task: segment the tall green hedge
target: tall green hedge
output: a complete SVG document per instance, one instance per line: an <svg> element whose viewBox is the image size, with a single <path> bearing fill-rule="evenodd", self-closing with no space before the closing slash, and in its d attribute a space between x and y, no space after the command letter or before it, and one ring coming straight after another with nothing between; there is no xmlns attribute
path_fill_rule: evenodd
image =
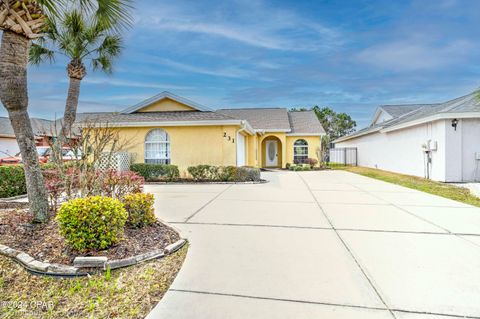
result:
<svg viewBox="0 0 480 319"><path fill-rule="evenodd" d="M23 166L19 165L14 165L10 166L0 166L0 198L6 198L26 194L27 191L26 186L25 176Z"/></svg>
<svg viewBox="0 0 480 319"><path fill-rule="evenodd" d="M141 163L137 163L130 166L130 170L135 172L145 178L146 181L150 181L163 180L172 181L178 179L180 176L178 167L176 165L166 164L153 164Z"/></svg>

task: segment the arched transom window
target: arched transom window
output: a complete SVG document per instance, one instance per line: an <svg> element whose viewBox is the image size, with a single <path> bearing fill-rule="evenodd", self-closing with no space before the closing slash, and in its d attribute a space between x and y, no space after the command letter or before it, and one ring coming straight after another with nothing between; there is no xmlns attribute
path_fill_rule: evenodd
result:
<svg viewBox="0 0 480 319"><path fill-rule="evenodd" d="M305 163L305 162L308 157L308 144L304 139L300 139L295 141L294 146L294 163L298 164Z"/></svg>
<svg viewBox="0 0 480 319"><path fill-rule="evenodd" d="M145 142L145 153L144 155L145 163L164 164L170 164L170 144L169 135L162 129L153 129L146 135Z"/></svg>

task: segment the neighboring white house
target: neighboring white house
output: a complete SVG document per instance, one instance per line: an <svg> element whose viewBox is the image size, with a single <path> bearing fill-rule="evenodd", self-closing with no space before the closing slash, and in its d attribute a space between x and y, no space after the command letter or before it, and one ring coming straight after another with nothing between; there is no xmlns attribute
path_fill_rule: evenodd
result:
<svg viewBox="0 0 480 319"><path fill-rule="evenodd" d="M357 147L358 165L412 175L430 178L437 181L452 182L480 181L480 89L470 94L444 103L430 104L396 105L379 106L370 126L347 136L337 139L334 143L336 148L347 147Z"/></svg>
<svg viewBox="0 0 480 319"><path fill-rule="evenodd" d="M0 158L8 157L13 156L19 153L19 149L13 129L10 122L10 119L6 117L0 117ZM35 118L31 118L31 122L33 131L35 135L36 143L37 146L47 146L49 145L48 141L51 137L53 132L55 128L54 121L43 119Z"/></svg>

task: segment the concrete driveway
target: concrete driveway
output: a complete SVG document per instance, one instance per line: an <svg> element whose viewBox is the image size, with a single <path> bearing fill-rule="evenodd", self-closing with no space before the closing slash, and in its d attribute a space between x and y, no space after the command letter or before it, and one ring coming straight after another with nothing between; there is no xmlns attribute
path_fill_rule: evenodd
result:
<svg viewBox="0 0 480 319"><path fill-rule="evenodd" d="M383 318L429 319L470 316L480 319L480 209L457 202L342 171L298 172L281 171L262 174L270 182L266 184L242 185L163 185L147 186L145 190L155 194L158 217L174 224L191 243L185 263L166 296L151 313L148 318L244 319L249 318Z"/></svg>

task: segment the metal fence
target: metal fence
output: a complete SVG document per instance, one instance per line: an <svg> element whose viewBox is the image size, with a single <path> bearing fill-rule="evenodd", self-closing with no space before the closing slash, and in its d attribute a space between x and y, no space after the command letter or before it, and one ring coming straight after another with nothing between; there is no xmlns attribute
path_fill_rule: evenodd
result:
<svg viewBox="0 0 480 319"><path fill-rule="evenodd" d="M355 147L344 147L342 148L332 148L329 150L329 154L328 163L334 165L357 166L358 162L357 161L357 148Z"/></svg>

